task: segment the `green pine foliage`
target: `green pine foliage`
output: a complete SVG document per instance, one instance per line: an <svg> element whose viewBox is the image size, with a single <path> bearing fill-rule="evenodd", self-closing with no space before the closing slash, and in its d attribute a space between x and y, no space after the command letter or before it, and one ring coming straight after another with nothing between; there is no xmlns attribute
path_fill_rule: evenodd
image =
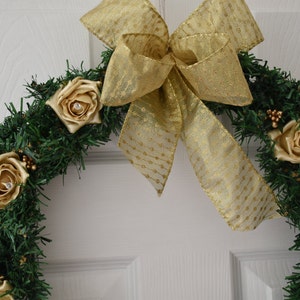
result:
<svg viewBox="0 0 300 300"><path fill-rule="evenodd" d="M103 61L96 69L84 70L83 66L78 70L68 65L66 74L59 78L52 78L44 83L37 83L36 78L26 85L28 96L22 101L20 110L16 109L13 104L7 105L10 114L0 126L0 154L13 151L19 154L21 161L23 154L32 159L37 168L33 171L29 171L30 175L18 198L10 203L5 209L0 210L0 274L13 285L13 295L15 300L37 300L48 299L51 288L43 278L42 270L44 257L43 248L50 240L43 235L44 228L40 224L45 218L41 211L42 206L47 204L48 198L43 192L43 187L49 183L56 176L66 174L69 165L76 165L79 170L84 169L84 158L87 154L90 147L99 146L109 141L111 133L118 133L121 128L127 107L105 107L100 111L102 124L86 125L73 134L69 133L65 126L60 120L50 106L45 105L46 100L53 95L60 86L79 76L91 80L104 82L105 70L112 51L108 50L102 54ZM22 107L27 99L27 110Z"/></svg>

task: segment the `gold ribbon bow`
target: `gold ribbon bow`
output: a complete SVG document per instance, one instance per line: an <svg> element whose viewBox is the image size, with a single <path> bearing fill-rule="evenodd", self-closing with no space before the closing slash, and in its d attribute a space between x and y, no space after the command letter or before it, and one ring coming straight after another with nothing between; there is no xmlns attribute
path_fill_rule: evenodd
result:
<svg viewBox="0 0 300 300"><path fill-rule="evenodd" d="M160 194L163 190L172 166L174 154L180 136L187 149L191 163L202 186L220 213L232 228L238 230L253 230L262 220L278 216L274 195L233 138L200 99L234 105L247 105L253 100L238 60L237 51L249 49L263 40L261 33L247 6L243 0L206 0L192 14L169 38L166 23L148 0L104 0L101 4L83 16L81 20L87 28L110 47L115 49L107 70L101 97L102 103L109 106L116 106L131 103L119 140L119 145L133 165L148 179Z"/></svg>

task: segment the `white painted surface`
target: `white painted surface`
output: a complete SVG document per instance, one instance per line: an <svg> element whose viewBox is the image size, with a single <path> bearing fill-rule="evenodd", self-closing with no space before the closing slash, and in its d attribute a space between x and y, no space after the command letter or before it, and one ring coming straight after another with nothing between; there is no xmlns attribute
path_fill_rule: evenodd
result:
<svg viewBox="0 0 300 300"><path fill-rule="evenodd" d="M232 252L231 257L232 275L234 291L234 300L279 300L283 299L283 287L286 286L285 276L291 274L294 265L299 262L299 256L297 252L281 251L267 251L263 252L255 251L249 252L245 251L243 252Z"/></svg>
<svg viewBox="0 0 300 300"><path fill-rule="evenodd" d="M236 290L242 289L244 293L249 292L243 285L237 286L232 285L231 262L230 253L256 252L280 253L292 244L294 233L283 219L267 221L251 232L233 232L224 222L200 187L191 167L181 143L176 154L174 165L163 196L159 198L151 186L118 152L111 156L107 153L102 154L105 159L89 160L86 171L79 178L76 170L71 167L63 185L62 178L56 178L45 190L52 200L47 209L47 232L53 241L46 249L48 259L53 262L52 270L46 274L54 288L52 299L59 300L72 299L93 300L97 299L164 300L232 300ZM64 72L67 58L75 67L84 61L87 68L97 62L101 44L91 37L79 21L80 16L96 5L99 0L70 0L66 1L54 0L1 0L0 23L0 95L1 103L12 101L18 104L18 99L26 93L23 84L36 74L39 81L44 81L50 76L58 76ZM300 52L299 25L300 2L296 0L247 0L248 4L255 14L265 36L265 42L255 50L260 56L300 77L298 56ZM171 32L199 5L199 0L158 0L152 2L164 13ZM133 257L134 271L119 266L114 269L120 257L125 261L127 257ZM85 262L95 262L96 266L108 260L112 263L106 271L101 267L96 270L87 268ZM248 272L248 280L257 286L261 276ZM133 286L129 289L135 296L126 296L129 277ZM285 268L277 268L278 277L284 276ZM6 112L3 103L0 110L2 119ZM86 291L92 283L92 292L87 296ZM275 293L267 299L277 300ZM76 272L69 271L75 266ZM117 150L114 144L110 149Z"/></svg>
<svg viewBox="0 0 300 300"><path fill-rule="evenodd" d="M137 274L136 269L137 263L137 259L133 257L116 257L112 259L105 258L94 260L85 260L77 261L67 260L49 263L45 271L48 281L51 285L56 287L52 294L52 299L71 300L78 300L82 299L89 300L137 300Z"/></svg>

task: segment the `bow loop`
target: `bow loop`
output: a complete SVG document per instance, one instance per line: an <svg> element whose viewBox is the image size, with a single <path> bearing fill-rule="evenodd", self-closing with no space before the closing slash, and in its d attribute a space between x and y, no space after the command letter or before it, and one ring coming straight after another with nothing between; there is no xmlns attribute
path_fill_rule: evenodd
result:
<svg viewBox="0 0 300 300"><path fill-rule="evenodd" d="M101 102L106 105L115 106L122 105L134 101L143 96L161 87L175 63L170 54L166 54L166 48L164 43L157 35L141 34L127 34L122 37L117 46L111 58L108 70L106 74L101 97ZM130 72L125 71L130 69Z"/></svg>
<svg viewBox="0 0 300 300"><path fill-rule="evenodd" d="M170 39L174 40L197 34L223 33L227 34L233 47L236 52L241 51L248 51L258 44L263 41L263 36L253 16L244 0L235 0L231 1L227 0L206 0L190 15L186 21L185 21L175 30Z"/></svg>
<svg viewBox="0 0 300 300"><path fill-rule="evenodd" d="M160 37L154 34L124 34L121 39L117 46L122 44L129 48L133 54L139 54L152 59L159 60L163 58L167 54L168 48L168 44L163 41Z"/></svg>
<svg viewBox="0 0 300 300"><path fill-rule="evenodd" d="M148 0L139 1L125 0L117 1L117 6L115 1L107 0L103 0L100 4L81 18L81 20L90 31L112 49L116 48L117 44L124 34L133 33L152 34L156 35L167 44L169 38L168 29L166 24L157 11Z"/></svg>
<svg viewBox="0 0 300 300"><path fill-rule="evenodd" d="M225 104L244 106L251 103L252 97L235 51L232 46L229 38L227 34L222 34L216 33L214 34L200 34L183 38L172 40L171 44L171 48L175 56L176 65L188 83L195 94L202 100L218 102ZM226 73L224 75L224 69L226 69Z"/></svg>

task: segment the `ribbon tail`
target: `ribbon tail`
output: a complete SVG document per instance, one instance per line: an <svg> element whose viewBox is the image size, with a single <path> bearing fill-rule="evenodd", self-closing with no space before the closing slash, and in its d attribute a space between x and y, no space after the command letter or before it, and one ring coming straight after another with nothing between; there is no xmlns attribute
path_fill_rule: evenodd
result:
<svg viewBox="0 0 300 300"><path fill-rule="evenodd" d="M172 110L175 116L180 115L179 108L173 105L173 109L168 106L172 105L168 100L163 98L159 89L131 103L130 107L123 125L119 140L119 146L132 164L147 178L157 191L159 195L163 192L168 177L171 170L178 141L180 135L181 117L173 119L171 115L166 116L165 114L171 114Z"/></svg>
<svg viewBox="0 0 300 300"><path fill-rule="evenodd" d="M218 120L201 101L197 100L191 92L191 97L186 103L186 109L189 113L188 117L184 116L183 124L182 139L186 146L190 161L202 187L212 201L218 211L233 230L245 231L254 229L264 220L279 217L275 196L260 174L256 170L240 146Z"/></svg>

